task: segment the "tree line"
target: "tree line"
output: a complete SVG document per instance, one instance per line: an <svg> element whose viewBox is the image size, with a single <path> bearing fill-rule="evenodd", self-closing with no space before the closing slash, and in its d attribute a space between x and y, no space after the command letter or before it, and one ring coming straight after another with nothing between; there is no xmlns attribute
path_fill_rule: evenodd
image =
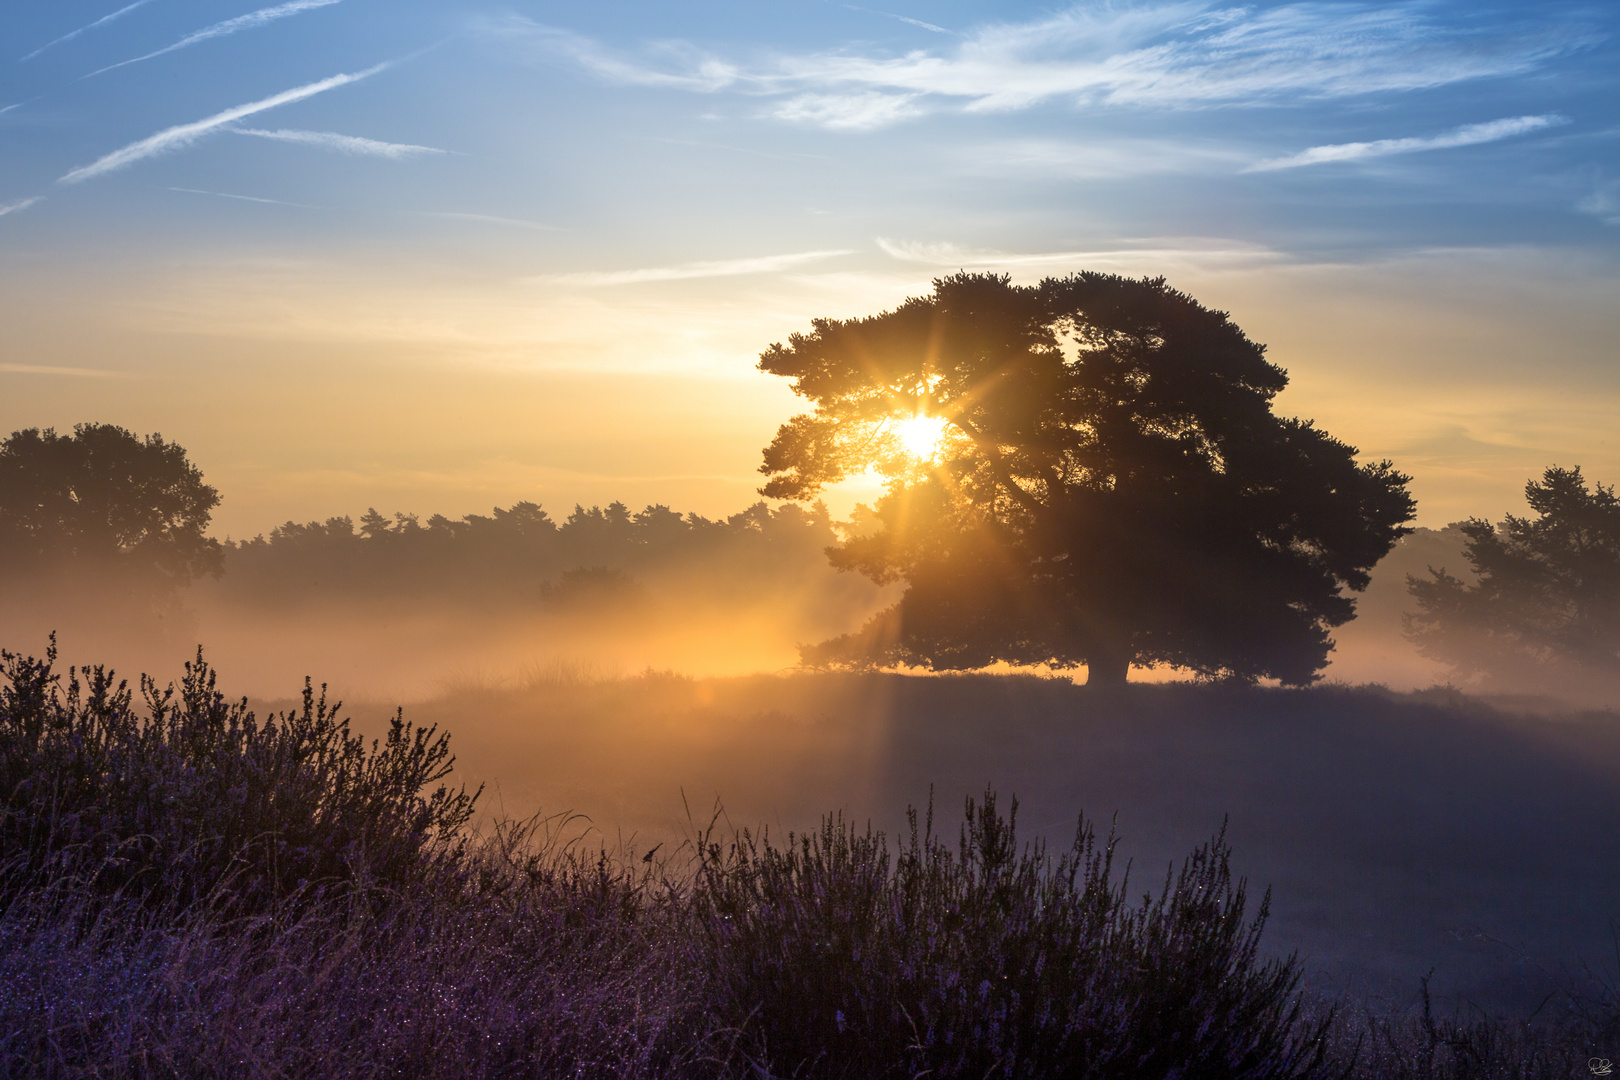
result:
<svg viewBox="0 0 1620 1080"><path fill-rule="evenodd" d="M312 596L405 597L522 604L558 609L633 601L645 580L663 578L700 579L706 595L715 600L745 600L825 567L824 551L840 538L825 504L769 506L761 501L730 517L713 519L655 504L633 513L622 501L588 508L578 505L559 523L536 503L525 501L487 515L471 514L455 520L436 513L423 523L417 515L398 513L389 518L372 508L356 522L346 516L303 524L288 522L266 535L225 546L223 586L229 593L267 603Z"/></svg>
<svg viewBox="0 0 1620 1080"><path fill-rule="evenodd" d="M530 500L461 518L377 512L302 523L292 521L246 541L217 540L206 533L219 497L181 447L154 434L143 437L109 424L81 424L70 435L39 429L18 430L0 444L0 575L15 587L25 582L38 591L92 574L144 595L157 596L203 581L220 596L262 607L348 600L426 601L568 610L633 602L648 579L680 578L718 602L739 601L802 585L805 575L827 574L824 551L840 538L825 504L769 506L762 501L728 517L713 519L655 504L633 513L622 501L588 508L579 505L560 523Z"/></svg>

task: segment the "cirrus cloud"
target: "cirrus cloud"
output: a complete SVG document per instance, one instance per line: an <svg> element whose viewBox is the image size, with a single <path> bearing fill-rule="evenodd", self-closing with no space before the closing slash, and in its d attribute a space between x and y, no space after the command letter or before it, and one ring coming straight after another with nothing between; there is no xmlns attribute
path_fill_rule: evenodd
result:
<svg viewBox="0 0 1620 1080"><path fill-rule="evenodd" d="M233 128L238 134L319 147L351 155L384 157L395 160L426 154L448 154L447 150L421 145L397 143L327 132L282 129L274 130Z"/></svg>
<svg viewBox="0 0 1620 1080"><path fill-rule="evenodd" d="M230 35L246 30L256 29L269 23L309 10L338 3L342 0L291 0L287 3L263 9L217 23L187 35L166 47L92 71L82 78L88 78L174 52L211 39Z"/></svg>
<svg viewBox="0 0 1620 1080"><path fill-rule="evenodd" d="M78 183L122 168L141 160L188 145L219 129L226 128L244 118L282 105L300 101L339 87L363 80L391 66L386 62L360 72L341 74L288 90L261 100L228 109L195 122L173 126L105 155L88 165L77 167L60 177L58 183Z"/></svg>
<svg viewBox="0 0 1620 1080"><path fill-rule="evenodd" d="M34 196L6 203L0 203L0 217L8 214L21 211L40 201L42 197Z"/></svg>
<svg viewBox="0 0 1620 1080"><path fill-rule="evenodd" d="M1162 0L1156 3L1076 6L1036 20L991 24L966 33L948 48L883 54L865 48L778 55L750 65L723 58L681 42L664 42L636 54L618 52L577 34L516 17L486 27L492 34L525 44L540 58L569 60L605 81L707 93L726 91L788 98L768 115L834 129L861 130L911 119L930 111L1007 112L1062 99L1078 105L1186 108L1327 99L1428 89L1476 79L1529 73L1555 57L1602 40L1599 32L1577 18L1498 26L1489 33L1443 22L1432 5L1420 3L1328 2L1313 0L1268 8L1222 7L1204 0Z"/></svg>
<svg viewBox="0 0 1620 1080"><path fill-rule="evenodd" d="M1451 131L1431 137L1409 137L1316 146L1299 153L1256 163L1243 171L1248 172L1281 170L1328 163L1338 163L1403 154L1476 145L1500 140L1569 123L1568 119L1557 113L1504 119L1461 126Z"/></svg>
<svg viewBox="0 0 1620 1080"><path fill-rule="evenodd" d="M80 36L117 20L129 13L149 3L153 0L133 0L135 1L88 24L67 33L37 48L21 58L19 62L25 62L34 58L49 49L72 40Z"/></svg>
<svg viewBox="0 0 1620 1080"><path fill-rule="evenodd" d="M819 250L724 260L697 261L668 266L599 272L576 272L545 276L542 280L552 283L585 286L612 286L782 272L807 263L853 253L847 249Z"/></svg>

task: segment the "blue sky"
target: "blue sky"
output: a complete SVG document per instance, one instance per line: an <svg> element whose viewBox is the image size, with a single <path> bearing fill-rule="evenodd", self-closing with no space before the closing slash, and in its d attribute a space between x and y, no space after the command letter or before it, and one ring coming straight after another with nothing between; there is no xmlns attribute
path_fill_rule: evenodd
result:
<svg viewBox="0 0 1620 1080"><path fill-rule="evenodd" d="M0 304L11 332L0 346L0 426L110 420L180 438L228 496L221 522L250 533L291 517L384 508L466 510L538 495L547 505L620 496L716 511L748 501L758 450L794 403L751 369L757 351L819 315L857 315L889 306L957 267L1002 270L1022 279L1086 268L1157 274L1232 313L1296 378L1282 405L1416 474L1426 523L1509 509L1524 478L1556 459L1619 480L1615 305L1620 231L1620 8L1600 4L1356 3L841 4L824 2L564 5L295 0L283 3L71 2L0 12Z"/></svg>

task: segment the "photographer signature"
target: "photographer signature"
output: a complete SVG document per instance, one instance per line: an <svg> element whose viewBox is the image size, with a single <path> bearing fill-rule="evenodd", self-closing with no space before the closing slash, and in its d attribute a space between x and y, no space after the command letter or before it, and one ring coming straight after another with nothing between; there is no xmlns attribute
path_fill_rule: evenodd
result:
<svg viewBox="0 0 1620 1080"><path fill-rule="evenodd" d="M1611 1062L1607 1059L1597 1057L1593 1057L1588 1060L1588 1067L1591 1073L1595 1076L1608 1076L1612 1074L1612 1067Z"/></svg>

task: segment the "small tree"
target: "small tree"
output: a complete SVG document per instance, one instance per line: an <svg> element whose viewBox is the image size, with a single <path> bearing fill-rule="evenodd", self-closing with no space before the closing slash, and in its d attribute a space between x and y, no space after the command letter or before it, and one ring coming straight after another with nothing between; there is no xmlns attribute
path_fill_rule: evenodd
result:
<svg viewBox="0 0 1620 1080"><path fill-rule="evenodd" d="M816 409L785 424L765 452L766 496L803 500L850 474L872 468L888 480L875 509L876 529L829 550L834 565L910 586L899 604L856 634L805 651L807 662L833 664L908 663L939 669L972 669L995 662L1088 667L1091 681L1123 684L1131 664L1171 663L1212 675L1309 683L1326 661L1330 629L1353 617L1353 603L1341 590L1365 588L1369 570L1403 532L1415 505L1390 462L1358 466L1354 450L1307 422L1273 416L1270 403L1287 379L1223 312L1209 311L1162 281L1086 273L1017 288L1004 276L961 274L936 281L933 293L871 318L825 320L762 353L760 370L786 377Z"/></svg>
<svg viewBox="0 0 1620 1080"><path fill-rule="evenodd" d="M218 572L223 560L219 543L204 533L220 495L187 458L185 449L154 434L143 439L118 426L80 423L70 437L35 428L17 431L0 443L0 558L14 570L35 570L43 565L96 563L108 568L155 572L168 583L183 584L199 573Z"/></svg>
<svg viewBox="0 0 1620 1080"><path fill-rule="evenodd" d="M1579 468L1553 467L1525 485L1526 498L1536 518L1506 517L1499 527L1477 517L1464 523L1465 555L1477 579L1472 585L1440 568L1425 579L1408 576L1408 587L1420 610L1404 617L1406 632L1424 655L1448 664L1462 677L1481 676L1502 683L1527 680L1551 686L1568 673L1620 677L1620 502L1612 486L1587 485Z"/></svg>

